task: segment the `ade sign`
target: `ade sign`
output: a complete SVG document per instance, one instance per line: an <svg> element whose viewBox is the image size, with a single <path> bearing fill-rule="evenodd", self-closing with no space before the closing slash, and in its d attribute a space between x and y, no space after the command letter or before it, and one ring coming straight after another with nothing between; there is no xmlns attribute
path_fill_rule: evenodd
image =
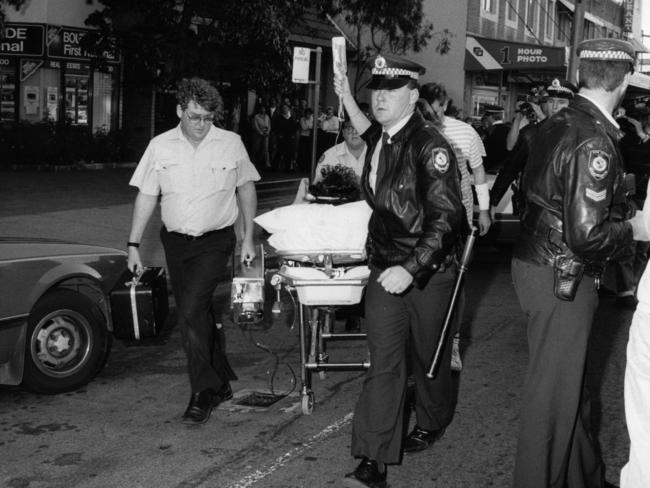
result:
<svg viewBox="0 0 650 488"><path fill-rule="evenodd" d="M44 25L30 24L21 23L19 24L5 23L0 44L0 55L43 56Z"/></svg>

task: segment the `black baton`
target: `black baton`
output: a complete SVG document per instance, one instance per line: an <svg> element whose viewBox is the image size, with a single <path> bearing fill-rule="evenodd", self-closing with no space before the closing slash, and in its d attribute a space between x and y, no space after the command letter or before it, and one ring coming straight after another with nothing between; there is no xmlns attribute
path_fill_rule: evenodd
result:
<svg viewBox="0 0 650 488"><path fill-rule="evenodd" d="M435 353L426 376L430 379L434 379L438 373L443 350L448 338L451 323L458 295L462 286L465 271L466 271L478 230L473 225L466 241L460 263L459 270L454 286L453 292L448 305L445 319L437 345Z"/></svg>

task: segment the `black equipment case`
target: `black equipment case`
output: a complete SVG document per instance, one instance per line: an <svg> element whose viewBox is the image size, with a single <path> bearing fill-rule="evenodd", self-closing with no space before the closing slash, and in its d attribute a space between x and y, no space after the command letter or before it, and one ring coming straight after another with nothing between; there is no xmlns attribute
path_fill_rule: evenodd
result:
<svg viewBox="0 0 650 488"><path fill-rule="evenodd" d="M114 329L114 335L119 339L134 340L158 336L165 322L169 307L166 274L164 269L160 267L147 268L140 274L135 276L127 269L122 276L110 294L110 300Z"/></svg>

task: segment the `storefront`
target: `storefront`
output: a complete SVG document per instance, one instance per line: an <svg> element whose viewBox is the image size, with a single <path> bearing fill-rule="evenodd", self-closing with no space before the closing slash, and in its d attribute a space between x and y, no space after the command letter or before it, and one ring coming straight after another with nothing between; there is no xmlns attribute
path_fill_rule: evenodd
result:
<svg viewBox="0 0 650 488"><path fill-rule="evenodd" d="M116 52L103 52L101 64L83 48L82 40L89 30L80 28L33 23L5 23L4 38L0 42L0 122L36 121L49 120L55 122L67 121L73 125L88 126L93 132L99 129L110 130L118 127L120 58Z"/></svg>
<svg viewBox="0 0 650 488"><path fill-rule="evenodd" d="M565 48L531 44L517 43L501 40L468 36L466 43L465 66L466 78L466 111L473 117L481 117L485 104L496 104L504 107L507 120L513 115L517 102L526 96L532 86L545 85L554 77L566 77L566 55Z"/></svg>

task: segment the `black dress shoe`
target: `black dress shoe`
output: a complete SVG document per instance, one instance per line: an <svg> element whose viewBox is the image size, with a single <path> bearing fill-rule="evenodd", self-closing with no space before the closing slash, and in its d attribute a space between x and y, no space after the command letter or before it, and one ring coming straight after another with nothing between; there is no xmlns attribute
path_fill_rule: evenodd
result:
<svg viewBox="0 0 650 488"><path fill-rule="evenodd" d="M199 424L207 422L210 416L214 404L215 392L211 389L207 389L200 392L192 394L189 404L182 418L184 423L193 424Z"/></svg>
<svg viewBox="0 0 650 488"><path fill-rule="evenodd" d="M215 407L225 401L229 400L233 398L233 394L232 389L229 382L225 383L213 397L213 406Z"/></svg>
<svg viewBox="0 0 650 488"><path fill-rule="evenodd" d="M432 445L435 442L441 438L445 431L445 428L437 430L426 430L416 425L406 438L404 444L404 452L409 453L421 451L426 449Z"/></svg>
<svg viewBox="0 0 650 488"><path fill-rule="evenodd" d="M616 485L607 481L605 481L604 484L604 488L619 488L618 485Z"/></svg>
<svg viewBox="0 0 650 488"><path fill-rule="evenodd" d="M343 486L347 488L387 488L387 484L386 479L387 475L387 471L385 467L383 473L380 472L376 461L364 457L361 462L353 472L346 474L343 480Z"/></svg>

